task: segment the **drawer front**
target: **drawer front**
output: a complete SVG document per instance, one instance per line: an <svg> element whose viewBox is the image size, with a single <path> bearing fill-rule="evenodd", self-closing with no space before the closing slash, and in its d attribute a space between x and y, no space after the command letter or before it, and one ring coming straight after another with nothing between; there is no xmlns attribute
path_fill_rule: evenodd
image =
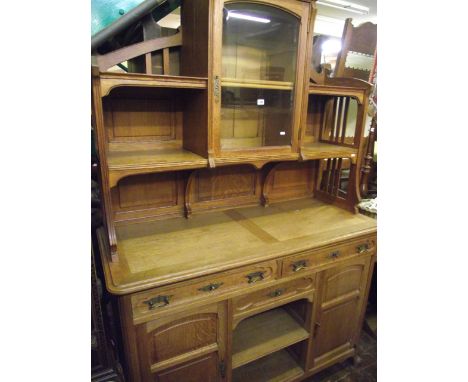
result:
<svg viewBox="0 0 468 382"><path fill-rule="evenodd" d="M275 285L249 294L237 297L233 299L233 312L236 323L239 319L254 313L280 305L293 300L299 296L313 292L315 285L315 275L309 275L289 281L275 284Z"/></svg>
<svg viewBox="0 0 468 382"><path fill-rule="evenodd" d="M292 256L283 261L282 272L283 277L301 273L319 266L330 264L339 260L348 258L365 253L373 253L375 249L375 239L366 239L343 245L330 248L326 250L321 250L307 254Z"/></svg>
<svg viewBox="0 0 468 382"><path fill-rule="evenodd" d="M175 307L195 301L206 299L242 288L255 286L269 280L277 279L278 269L276 261L271 261L245 267L235 270L212 275L200 278L193 281L176 284L166 287L156 288L145 292L137 293L132 296L133 319L137 321L153 316L155 313L168 311Z"/></svg>

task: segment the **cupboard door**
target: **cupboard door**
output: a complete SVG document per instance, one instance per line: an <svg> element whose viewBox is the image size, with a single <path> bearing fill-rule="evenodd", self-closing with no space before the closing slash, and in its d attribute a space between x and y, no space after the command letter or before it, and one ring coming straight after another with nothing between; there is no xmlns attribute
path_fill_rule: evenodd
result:
<svg viewBox="0 0 468 382"><path fill-rule="evenodd" d="M371 257L367 256L322 272L319 289L320 299L316 320L313 348L314 367L351 351L360 331L358 326L362 311L365 307L366 288L368 283Z"/></svg>
<svg viewBox="0 0 468 382"><path fill-rule="evenodd" d="M190 312L186 312L151 321L138 325L136 329L138 352L141 373L145 381L198 381L202 382L210 380L216 381L220 379L197 379L202 371L212 375L217 375L218 365L224 358L224 348L226 332L226 316L225 311L226 307L224 303L219 303L202 308Z"/></svg>
<svg viewBox="0 0 468 382"><path fill-rule="evenodd" d="M217 0L215 4L214 19L214 45L213 75L215 80L213 141L216 154L232 150L248 152L256 148L267 147L291 151L297 144L296 132L298 132L305 63L305 45L307 41L307 28L310 5L296 0L231 1Z"/></svg>
<svg viewBox="0 0 468 382"><path fill-rule="evenodd" d="M216 382L220 380L218 368L219 362L217 353L212 353L205 356L188 362L156 373L152 381L157 382Z"/></svg>

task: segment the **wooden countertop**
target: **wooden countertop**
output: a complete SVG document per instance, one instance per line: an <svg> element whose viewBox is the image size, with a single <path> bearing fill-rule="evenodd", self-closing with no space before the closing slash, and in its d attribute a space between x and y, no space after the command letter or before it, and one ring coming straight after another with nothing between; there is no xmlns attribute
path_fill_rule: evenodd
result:
<svg viewBox="0 0 468 382"><path fill-rule="evenodd" d="M376 232L377 224L376 220L360 214L354 214L312 198L274 204L268 207L259 206L195 215L189 219L177 218L160 221L126 224L116 228L118 244L119 262L112 263L108 261L108 256L102 255L107 289L114 294L125 294L229 269L329 245L359 236ZM98 234L102 254L105 253L105 233L102 228Z"/></svg>

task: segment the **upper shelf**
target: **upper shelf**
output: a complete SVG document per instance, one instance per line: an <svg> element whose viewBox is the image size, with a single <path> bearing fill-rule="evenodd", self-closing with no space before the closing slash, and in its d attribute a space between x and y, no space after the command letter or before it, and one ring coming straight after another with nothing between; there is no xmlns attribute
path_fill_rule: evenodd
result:
<svg viewBox="0 0 468 382"><path fill-rule="evenodd" d="M207 159L189 151L181 148L162 148L148 144L122 143L114 144L109 148L108 158L109 180L110 187L115 186L119 180L126 176L144 173L190 169L207 167Z"/></svg>
<svg viewBox="0 0 468 382"><path fill-rule="evenodd" d="M222 78L221 85L227 87L234 87L249 88L266 89L289 90L293 90L293 82L280 81L258 80L249 80L233 78Z"/></svg>
<svg viewBox="0 0 468 382"><path fill-rule="evenodd" d="M342 96L348 96L357 99L360 104L363 103L367 93L369 93L373 86L373 85L365 81L357 79L351 78L327 78L326 83L324 84L319 84L309 83L309 94L325 95Z"/></svg>
<svg viewBox="0 0 468 382"><path fill-rule="evenodd" d="M207 89L207 78L178 76L162 75L152 75L136 73L101 72L100 74L101 90L101 96L103 97L108 95L113 88L125 86L134 87L149 87L172 88L195 89Z"/></svg>
<svg viewBox="0 0 468 382"><path fill-rule="evenodd" d="M356 148L342 146L320 142L316 142L312 143L308 143L301 147L301 155L304 160L320 159L335 158L349 158L354 162L356 159L358 151Z"/></svg>

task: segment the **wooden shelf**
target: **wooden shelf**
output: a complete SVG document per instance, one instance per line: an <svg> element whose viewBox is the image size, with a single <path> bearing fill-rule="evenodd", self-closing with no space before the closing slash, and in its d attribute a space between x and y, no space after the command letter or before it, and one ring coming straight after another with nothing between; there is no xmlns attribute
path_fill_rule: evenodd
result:
<svg viewBox="0 0 468 382"><path fill-rule="evenodd" d="M208 160L188 150L180 148L167 148L155 147L148 144L129 143L113 144L108 154L109 183L111 187L115 186L120 179L126 176L135 174L177 170L199 168L207 167Z"/></svg>
<svg viewBox="0 0 468 382"><path fill-rule="evenodd" d="M277 308L246 319L240 322L234 333L232 367L237 368L279 350L308 338L309 334L284 308Z"/></svg>
<svg viewBox="0 0 468 382"><path fill-rule="evenodd" d="M309 94L339 96L345 96L355 98L361 105L364 100L367 89L352 87L353 86L333 85L329 85L309 84Z"/></svg>
<svg viewBox="0 0 468 382"><path fill-rule="evenodd" d="M169 88L192 89L207 89L207 78L163 75L153 75L134 73L123 73L105 72L100 74L101 94L102 97L107 96L113 88L125 86L130 87L150 87Z"/></svg>
<svg viewBox="0 0 468 382"><path fill-rule="evenodd" d="M285 382L293 380L304 373L303 369L299 366L292 356L286 351L286 350L282 350L260 359L255 362L233 370L233 382L243 382L247 381L264 382Z"/></svg>
<svg viewBox="0 0 468 382"><path fill-rule="evenodd" d="M357 154L357 149L349 147L319 142L307 144L301 147L301 154L302 158L307 160L314 159L341 158L349 158L353 161L355 161Z"/></svg>
<svg viewBox="0 0 468 382"><path fill-rule="evenodd" d="M256 80L250 80L231 78L223 78L221 82L222 86L227 87L255 88L266 89L288 90L292 90L294 86L293 82L281 81Z"/></svg>

